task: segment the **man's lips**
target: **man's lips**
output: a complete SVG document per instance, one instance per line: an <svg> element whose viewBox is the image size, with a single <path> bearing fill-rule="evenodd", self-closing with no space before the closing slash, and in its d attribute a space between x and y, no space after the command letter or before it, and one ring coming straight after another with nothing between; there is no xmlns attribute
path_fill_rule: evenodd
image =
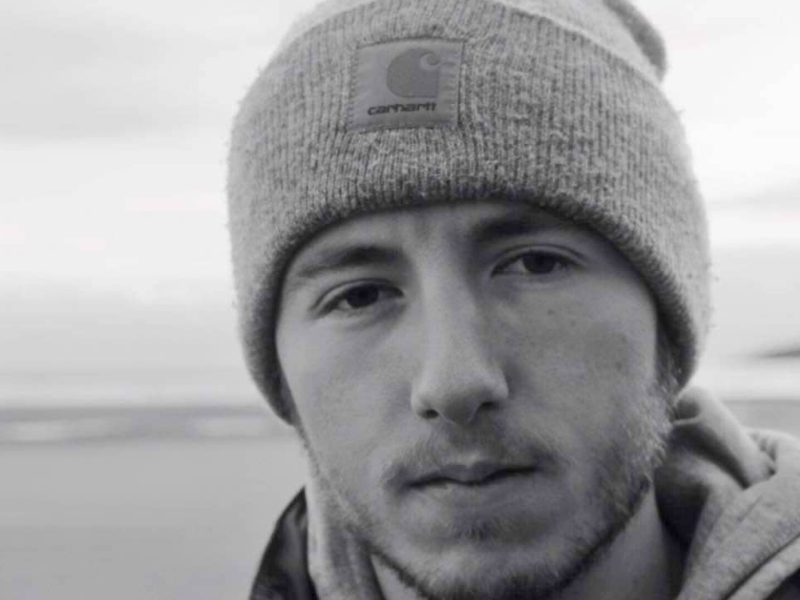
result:
<svg viewBox="0 0 800 600"><path fill-rule="evenodd" d="M532 473L536 469L530 465L511 464L486 461L479 461L471 463L451 463L426 474L413 482L413 486L417 487L434 484L455 483L470 486L486 485L506 476Z"/></svg>
<svg viewBox="0 0 800 600"><path fill-rule="evenodd" d="M531 495L542 489L541 465L533 463L526 464L507 461L482 460L477 462L457 461L431 470L410 482L411 499L429 515L434 515L436 519L461 519L481 516L489 512L496 514L501 511L505 514L516 514L528 510Z"/></svg>

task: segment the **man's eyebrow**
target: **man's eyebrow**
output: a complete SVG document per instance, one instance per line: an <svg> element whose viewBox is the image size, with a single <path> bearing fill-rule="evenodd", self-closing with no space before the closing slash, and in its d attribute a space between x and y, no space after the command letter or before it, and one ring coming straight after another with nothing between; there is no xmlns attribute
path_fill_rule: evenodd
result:
<svg viewBox="0 0 800 600"><path fill-rule="evenodd" d="M323 274L335 271L363 266L374 266L399 264L402 260L402 254L400 250L371 243L365 243L354 245L345 245L328 249L321 249L311 258L304 262L287 278L286 287L286 293L290 293L302 284Z"/></svg>

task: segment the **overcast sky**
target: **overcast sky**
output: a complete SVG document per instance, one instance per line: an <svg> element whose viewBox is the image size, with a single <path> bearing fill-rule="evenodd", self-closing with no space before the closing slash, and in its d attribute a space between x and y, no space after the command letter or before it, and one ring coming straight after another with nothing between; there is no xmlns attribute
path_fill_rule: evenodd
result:
<svg viewBox="0 0 800 600"><path fill-rule="evenodd" d="M144 0L110 3L82 0L0 0L0 199L3 213L0 222L0 277L8 286L33 280L71 282L84 287L123 290L144 300L195 293L197 289L228 290L230 281L224 191L227 132L238 101L294 16L316 3L312 0L277 2L273 0ZM796 33L800 4L794 0L762 0L757 4L735 0L668 1L640 0L639 7L661 28L671 59L665 88L684 118L702 187L711 205L715 245L764 244L767 236L798 244L800 172L800 117L800 36Z"/></svg>

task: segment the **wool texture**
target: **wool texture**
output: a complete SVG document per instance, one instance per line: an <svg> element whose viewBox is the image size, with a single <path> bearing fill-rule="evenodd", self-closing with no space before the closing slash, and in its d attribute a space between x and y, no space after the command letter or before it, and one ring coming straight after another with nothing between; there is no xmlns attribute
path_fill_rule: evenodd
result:
<svg viewBox="0 0 800 600"><path fill-rule="evenodd" d="M634 266L652 291L671 343L681 385L689 381L701 353L709 322L709 257L706 218L680 121L660 86L667 67L664 46L658 33L627 0L335 0L325 2L296 23L244 98L234 124L228 160L229 225L240 328L250 371L265 397L284 420L290 417L279 396L280 374L275 345L275 322L283 275L295 252L324 228L358 214L437 203L496 199L521 201L586 226L608 239ZM372 77L383 68L380 57L410 44L425 52L426 43L443 51L426 53L424 69L440 69L438 76L402 71L393 82ZM369 106L370 98L391 93L403 100L398 104ZM422 76L431 78L433 92L418 92Z"/></svg>

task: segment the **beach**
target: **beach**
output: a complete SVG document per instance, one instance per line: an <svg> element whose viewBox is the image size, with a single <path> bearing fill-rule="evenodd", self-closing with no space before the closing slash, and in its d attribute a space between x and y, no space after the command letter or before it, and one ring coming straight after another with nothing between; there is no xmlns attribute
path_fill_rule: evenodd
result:
<svg viewBox="0 0 800 600"><path fill-rule="evenodd" d="M302 484L305 468L299 444L289 437L278 439L125 439L0 446L0 599L24 600L113 598L117 600L190 599L194 600L247 599L252 578L276 517Z"/></svg>

